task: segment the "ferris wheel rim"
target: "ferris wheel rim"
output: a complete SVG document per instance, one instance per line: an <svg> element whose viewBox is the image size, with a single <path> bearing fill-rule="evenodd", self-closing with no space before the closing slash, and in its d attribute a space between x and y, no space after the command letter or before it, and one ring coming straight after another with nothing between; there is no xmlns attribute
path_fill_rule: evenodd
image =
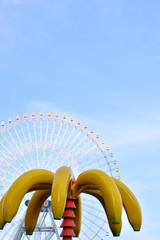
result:
<svg viewBox="0 0 160 240"><path fill-rule="evenodd" d="M27 117L23 120L19 120L6 126L2 126L4 127L0 129L0 134L6 131L6 130L19 125L24 124L28 122L41 121L46 121L57 122L62 123L76 129L80 131L86 136L90 138L97 146L102 153L108 165L111 176L112 178L112 170L110 166L110 164L108 160L107 156L102 148L98 142L92 137L90 133L86 132L84 129L79 127L77 123L77 125L73 123L68 121L63 121L65 120L51 117L37 117L27 118Z"/></svg>

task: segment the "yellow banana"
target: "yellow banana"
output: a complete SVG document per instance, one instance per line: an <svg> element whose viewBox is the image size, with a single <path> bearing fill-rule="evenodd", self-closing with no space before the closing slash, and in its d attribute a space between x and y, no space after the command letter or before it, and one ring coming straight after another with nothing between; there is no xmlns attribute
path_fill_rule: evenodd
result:
<svg viewBox="0 0 160 240"><path fill-rule="evenodd" d="M118 188L122 198L123 205L127 215L129 223L130 223L134 230L135 231L139 231L141 227L142 222L142 218L141 209L139 204L136 198L129 188L124 184L120 181L114 178L113 179L113 180L116 184Z"/></svg>
<svg viewBox="0 0 160 240"><path fill-rule="evenodd" d="M122 223L121 219L119 224L112 224L112 220L108 214L105 204L104 200L100 191L99 190L91 189L84 189L83 192L91 195L95 197L99 200L103 207L105 211L106 215L107 216L110 229L112 232L113 236L120 236L120 234L122 226Z"/></svg>
<svg viewBox="0 0 160 240"><path fill-rule="evenodd" d="M79 196L77 195L81 193L81 188L82 188L86 185L95 185L100 191L104 200L105 205L108 215L108 216L113 224L117 224L121 222L122 206L122 202L120 194L116 185L114 182L107 174L100 170L89 170L84 172L79 175L75 184L73 188L73 197Z"/></svg>
<svg viewBox="0 0 160 240"><path fill-rule="evenodd" d="M17 212L20 204L25 194L31 190L29 189L35 190L31 188L34 186L44 184L52 184L54 175L51 171L40 169L33 169L35 170L31 170L23 174L12 184L7 193L4 199L3 208L3 217L5 222L11 222L11 221Z"/></svg>
<svg viewBox="0 0 160 240"><path fill-rule="evenodd" d="M6 224L3 218L3 205L4 199L6 195L6 193L2 198L0 202L0 229L4 229L3 228L5 225Z"/></svg>
<svg viewBox="0 0 160 240"><path fill-rule="evenodd" d="M55 219L61 219L64 211L66 202L67 196L70 191L71 187L72 179L73 178L71 170L69 167L63 166L64 167L60 167L56 172L54 176L53 185L52 183L51 200L51 205L53 214Z"/></svg>
<svg viewBox="0 0 160 240"><path fill-rule="evenodd" d="M76 209L74 209L74 211L76 218L74 218L75 227L73 228L75 235L75 237L78 237L80 233L81 227L82 210L81 203L81 199L79 195L75 200Z"/></svg>
<svg viewBox="0 0 160 240"><path fill-rule="evenodd" d="M25 219L25 224L26 234L31 236L36 226L39 215L42 207L46 199L50 196L51 192L51 188L50 190L39 190L34 193L30 201L26 212Z"/></svg>
<svg viewBox="0 0 160 240"><path fill-rule="evenodd" d="M0 229L4 229L2 228L4 227L6 223L3 218L3 202L6 195L6 193L2 198L0 202ZM33 191L41 189L51 189L51 183L50 185L48 184L42 184L40 185L36 185L32 187L31 187L29 191Z"/></svg>

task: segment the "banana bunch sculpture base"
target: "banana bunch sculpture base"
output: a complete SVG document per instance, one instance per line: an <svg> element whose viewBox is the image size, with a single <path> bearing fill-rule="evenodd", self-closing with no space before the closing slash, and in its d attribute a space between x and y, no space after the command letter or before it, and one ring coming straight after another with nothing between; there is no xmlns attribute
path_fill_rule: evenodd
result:
<svg viewBox="0 0 160 240"><path fill-rule="evenodd" d="M62 229L61 237L65 240L70 240L74 237L78 237L81 230L81 226L82 212L80 195L84 193L92 196L98 199L99 203L103 206L109 226L113 236L119 236L122 228L122 207L124 207L128 220L134 231L139 231L142 223L142 216L139 204L135 196L127 186L117 179L110 177L103 171L95 169L82 172L75 181L71 168L65 166L61 167L54 173L48 170L38 169L31 170L23 174L18 178L15 181L4 195L0 202L0 229L4 228L5 224L10 223L17 213L22 200L26 193L33 191L35 191L29 202L25 216L25 224L20 226L20 229L25 231L27 235L32 235L37 229L37 224L40 213L42 210L44 202L51 196L51 200L50 215L53 221L53 227L52 232L60 239L58 233L54 227L54 220L61 220L63 217L63 221L61 225ZM19 235L17 239L21 239L21 236ZM43 230L43 226L41 224L41 230ZM24 235L22 231L20 235Z"/></svg>

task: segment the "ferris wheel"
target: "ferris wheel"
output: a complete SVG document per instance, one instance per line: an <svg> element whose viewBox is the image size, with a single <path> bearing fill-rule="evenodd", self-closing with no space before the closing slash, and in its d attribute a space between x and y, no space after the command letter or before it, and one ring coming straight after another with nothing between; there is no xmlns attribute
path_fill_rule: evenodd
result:
<svg viewBox="0 0 160 240"><path fill-rule="evenodd" d="M10 117L9 124L1 123L2 127L0 131L0 199L5 194L11 185L20 175L29 170L34 169L47 169L56 172L57 168L64 166L72 167L70 168L74 171L75 178L82 172L89 169L99 169L104 171L109 175L116 178L120 178L118 175L119 169L116 164L117 163L108 145L105 144L104 140L100 138L99 134L95 134L93 129L88 130L87 124L82 124L80 120L74 121L73 117L67 119L66 115L59 117L58 113L55 113L54 117L52 117L50 111L45 117L41 111L38 117L33 112L31 117L28 117L26 113L22 119L17 115L14 123ZM28 193L25 196L20 206L18 213L10 224L6 225L3 230L0 230L0 238L3 239L60 239L60 227L61 221L53 220L52 212L44 206L41 212L34 234L31 236L26 236L24 229L24 217L26 210L27 201L29 201L33 193ZM93 197L86 194L82 194L82 228L79 238L74 239L104 239L110 234L107 219L101 204ZM48 198L47 205L51 202Z"/></svg>

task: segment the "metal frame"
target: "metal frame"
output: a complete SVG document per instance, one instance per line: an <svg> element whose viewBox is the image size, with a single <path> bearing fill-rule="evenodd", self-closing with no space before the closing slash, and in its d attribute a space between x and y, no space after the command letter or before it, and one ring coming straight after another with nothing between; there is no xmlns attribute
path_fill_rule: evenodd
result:
<svg viewBox="0 0 160 240"><path fill-rule="evenodd" d="M60 237L54 220L52 212L51 207L47 208L42 208L41 212L38 220L37 225L35 229L33 235L35 232L35 238L33 239L37 239L36 237L36 233L48 233L43 240L48 240L52 239L53 235L56 234L56 236L57 240L60 240ZM16 232L13 238L13 240L30 239L31 239L30 236L26 235L25 230L24 223L25 225L25 217L23 217L22 221L19 226L19 227ZM51 226L47 226L45 222L47 215L49 215L51 223Z"/></svg>

